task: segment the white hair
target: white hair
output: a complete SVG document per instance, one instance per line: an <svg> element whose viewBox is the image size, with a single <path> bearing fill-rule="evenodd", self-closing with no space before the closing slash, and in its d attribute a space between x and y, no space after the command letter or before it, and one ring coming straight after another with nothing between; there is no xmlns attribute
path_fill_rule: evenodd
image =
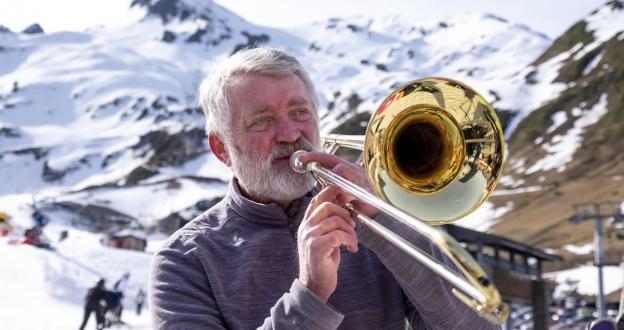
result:
<svg viewBox="0 0 624 330"><path fill-rule="evenodd" d="M206 134L212 132L228 141L232 141L230 129L231 111L226 93L227 89L232 83L235 77L246 74L253 74L273 76L280 76L294 74L300 78L309 94L313 105L313 116L318 123L318 116L317 112L318 102L314 86L304 68L296 58L279 49L267 47L242 50L218 62L208 77L204 79L199 88L199 103L206 117Z"/></svg>

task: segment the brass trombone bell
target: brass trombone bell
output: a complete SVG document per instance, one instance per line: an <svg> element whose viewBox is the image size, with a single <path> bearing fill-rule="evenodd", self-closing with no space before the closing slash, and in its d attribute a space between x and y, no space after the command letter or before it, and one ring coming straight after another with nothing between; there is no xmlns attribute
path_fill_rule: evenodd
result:
<svg viewBox="0 0 624 330"><path fill-rule="evenodd" d="M449 223L465 216L478 208L493 191L501 174L504 155L504 140L501 126L494 111L480 94L462 83L444 78L426 78L411 82L396 90L385 99L377 111L372 115L367 128L364 141L360 144L353 143L354 136L330 135L324 139L325 146L345 146L363 151L363 163L377 196L424 221L435 224Z"/></svg>

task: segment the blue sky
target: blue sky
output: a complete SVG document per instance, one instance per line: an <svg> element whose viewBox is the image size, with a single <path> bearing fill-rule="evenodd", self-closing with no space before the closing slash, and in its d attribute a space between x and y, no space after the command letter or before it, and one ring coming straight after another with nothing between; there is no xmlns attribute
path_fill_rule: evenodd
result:
<svg viewBox="0 0 624 330"><path fill-rule="evenodd" d="M561 34L570 26L606 1L592 0L520 0L512 1L478 0L464 1L456 0L434 1L400 0L318 0L311 1L289 0L217 0L216 2L235 12L250 22L275 27L285 27L316 20L321 20L331 17L359 14L374 17L408 13L416 21L428 22L442 20L449 15L468 11L473 12L490 12L514 22L525 24L554 38ZM39 22L46 31L72 30L81 31L90 26L115 22L128 13L129 0L29 0L0 0L0 23L18 32L33 22Z"/></svg>

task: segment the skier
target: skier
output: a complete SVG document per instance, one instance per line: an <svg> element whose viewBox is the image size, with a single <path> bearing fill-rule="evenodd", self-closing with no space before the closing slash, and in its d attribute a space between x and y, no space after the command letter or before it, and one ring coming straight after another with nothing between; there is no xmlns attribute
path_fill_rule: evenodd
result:
<svg viewBox="0 0 624 330"><path fill-rule="evenodd" d="M105 299L104 297L106 303L103 312L104 321L105 327L109 327L114 324L120 324L124 323L120 319L121 315L120 314L122 294L116 291L106 290L105 293Z"/></svg>
<svg viewBox="0 0 624 330"><path fill-rule="evenodd" d="M141 313L142 307L144 303L145 299L145 294L141 287L135 296L136 310L137 315L140 315Z"/></svg>
<svg viewBox="0 0 624 330"><path fill-rule="evenodd" d="M129 272L125 272L121 277L114 285L114 291L121 292L123 292L128 281L130 276L130 274Z"/></svg>
<svg viewBox="0 0 624 330"><path fill-rule="evenodd" d="M107 317L107 323L114 324L118 324L123 323L121 319L123 308L123 304L122 304L124 295L123 292L130 276L130 272L127 272L122 275L120 279L115 282L114 286L112 291L106 291L107 309L108 314Z"/></svg>
<svg viewBox="0 0 624 330"><path fill-rule="evenodd" d="M5 236L9 235L12 231L13 227L9 221L10 217L7 213L1 212L0 213L0 236Z"/></svg>
<svg viewBox="0 0 624 330"><path fill-rule="evenodd" d="M36 226L43 227L49 222L49 219L42 213L38 210L35 210L32 214L32 218L33 220L36 224Z"/></svg>
<svg viewBox="0 0 624 330"><path fill-rule="evenodd" d="M102 305L102 301L105 297L105 279L100 279L93 288L89 289L89 290L85 298L85 303L84 316L83 321L80 327L80 330L83 330L87 323L91 313L95 311L96 323L96 329L100 330L104 328L104 321Z"/></svg>
<svg viewBox="0 0 624 330"><path fill-rule="evenodd" d="M59 239L59 243L65 240L68 236L68 230L63 230L60 232Z"/></svg>
<svg viewBox="0 0 624 330"><path fill-rule="evenodd" d="M115 313L116 318L120 321L121 320L121 316L123 309L123 303L122 305L124 295L123 292L124 291L127 284L130 276L130 272L125 272L122 276L115 284L114 286L114 290L117 294L119 298L118 303L117 310L116 308Z"/></svg>

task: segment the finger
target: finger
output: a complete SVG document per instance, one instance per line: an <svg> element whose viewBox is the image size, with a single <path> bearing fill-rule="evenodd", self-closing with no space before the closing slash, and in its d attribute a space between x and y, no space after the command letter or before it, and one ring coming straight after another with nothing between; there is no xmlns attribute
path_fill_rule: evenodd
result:
<svg viewBox="0 0 624 330"><path fill-rule="evenodd" d="M308 234L311 236L321 236L329 232L336 230L342 230L354 235L356 235L354 228L354 222L350 219L345 219L341 217L337 216L331 216L331 217L324 219L314 226L310 228Z"/></svg>
<svg viewBox="0 0 624 330"><path fill-rule="evenodd" d="M331 169L332 172L349 181L372 193L372 187L365 171L362 167L356 165L350 164L340 163Z"/></svg>
<svg viewBox="0 0 624 330"><path fill-rule="evenodd" d="M372 207L372 206L363 201L351 194L347 192L344 192L336 197L335 203L339 205L344 205L348 203L351 203L354 207L365 206Z"/></svg>
<svg viewBox="0 0 624 330"><path fill-rule="evenodd" d="M347 234L348 241L343 244L347 247L348 251L355 253L359 250L358 243L357 235L355 231L355 224L356 223L352 222L353 225L347 225L342 218L339 227L333 231L328 232L328 234L332 232L338 231L343 232Z"/></svg>
<svg viewBox="0 0 624 330"><path fill-rule="evenodd" d="M309 205L304 215L304 219L309 218L314 211L322 204L325 202L332 202L336 200L336 196L340 194L342 190L338 187L334 185L329 185L324 188L311 200Z"/></svg>
<svg viewBox="0 0 624 330"><path fill-rule="evenodd" d="M337 216L342 218L348 223L352 222L351 215L349 211L345 209L342 205L335 204L334 202L324 202L321 205L311 212L310 217L306 220L307 225L313 226L317 224L323 220L332 216Z"/></svg>
<svg viewBox="0 0 624 330"><path fill-rule="evenodd" d="M359 201L357 197L350 193L346 191L342 191L341 193L336 196L335 201L336 204L343 205L350 202Z"/></svg>
<svg viewBox="0 0 624 330"><path fill-rule="evenodd" d="M337 156L323 152L317 151L310 151L300 155L300 159L303 163L307 163L311 161L316 161L320 163L323 167L328 168L334 168L337 164L342 163L349 164L347 161Z"/></svg>
<svg viewBox="0 0 624 330"><path fill-rule="evenodd" d="M305 240L311 239L313 240L326 235L332 232L337 231L341 231L346 233L350 237L355 238L355 241L350 240L344 243L347 247L350 252L357 252L359 249L357 243L357 235L355 232L355 223L349 218L350 224L342 218L338 216L332 216L322 221L317 225L303 232L301 238Z"/></svg>
<svg viewBox="0 0 624 330"><path fill-rule="evenodd" d="M332 172L350 181L354 181L354 179L360 180L365 177L365 173L363 168L351 164L341 163L337 163L331 170Z"/></svg>
<svg viewBox="0 0 624 330"><path fill-rule="evenodd" d="M379 212L378 208L372 204L368 204L367 202L363 201L355 196L348 192L342 192L344 193L337 195L335 203L339 205L345 205L349 203L353 206L355 210L370 218L376 217ZM354 215L350 212L352 219Z"/></svg>
<svg viewBox="0 0 624 330"><path fill-rule="evenodd" d="M328 233L316 239L315 242L316 245L322 246L330 248L338 248L342 245L346 245L350 252L357 252L358 250L357 240L356 236L344 231L340 230L336 230Z"/></svg>

